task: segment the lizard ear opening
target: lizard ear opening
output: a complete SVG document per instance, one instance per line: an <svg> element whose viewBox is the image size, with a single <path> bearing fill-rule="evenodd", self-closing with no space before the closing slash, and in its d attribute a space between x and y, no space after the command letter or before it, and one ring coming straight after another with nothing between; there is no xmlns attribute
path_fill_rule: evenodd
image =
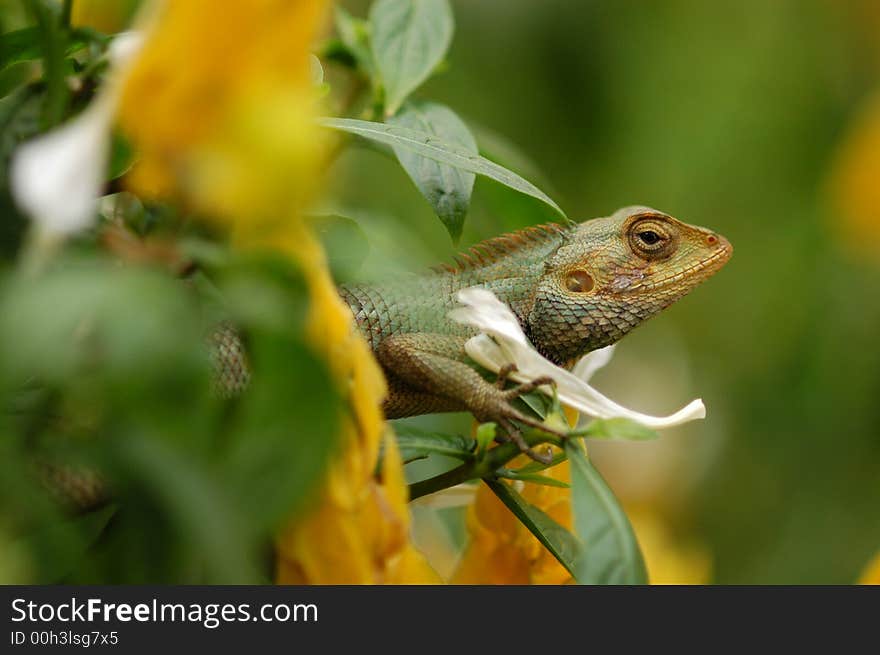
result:
<svg viewBox="0 0 880 655"><path fill-rule="evenodd" d="M595 285L592 276L583 270L575 270L567 273L564 280L565 287L568 291L576 293L585 293L591 291Z"/></svg>

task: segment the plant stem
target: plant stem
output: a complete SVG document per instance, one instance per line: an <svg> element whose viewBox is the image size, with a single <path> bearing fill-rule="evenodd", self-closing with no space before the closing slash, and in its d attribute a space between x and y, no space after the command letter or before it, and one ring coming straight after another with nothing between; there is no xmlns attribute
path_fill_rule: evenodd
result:
<svg viewBox="0 0 880 655"><path fill-rule="evenodd" d="M71 20L72 8L73 0L63 0L60 17L60 21L61 25L64 29L68 29L71 24Z"/></svg>
<svg viewBox="0 0 880 655"><path fill-rule="evenodd" d="M63 6L61 19L43 0L30 0L27 5L40 31L42 41L45 76L47 91L45 105L43 110L42 125L46 130L60 123L66 109L68 97L64 69L65 63L64 58L67 39L67 25L69 21L65 22L64 11L69 10L68 3Z"/></svg>
<svg viewBox="0 0 880 655"><path fill-rule="evenodd" d="M473 479L494 477L497 470L522 453L519 447L511 441L495 447L487 452L485 457L467 462L459 466L434 477L409 485L410 501L415 499L439 491ZM546 443L563 444L559 437L537 430L531 430L523 436L527 444L531 447Z"/></svg>
<svg viewBox="0 0 880 655"><path fill-rule="evenodd" d="M466 463L437 476L413 484L409 486L409 496L411 500L442 490L481 476L477 474L475 466L471 463Z"/></svg>

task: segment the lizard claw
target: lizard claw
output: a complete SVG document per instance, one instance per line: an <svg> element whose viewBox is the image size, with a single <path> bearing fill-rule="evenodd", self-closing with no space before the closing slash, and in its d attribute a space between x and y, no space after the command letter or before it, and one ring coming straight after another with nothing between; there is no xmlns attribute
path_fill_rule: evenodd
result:
<svg viewBox="0 0 880 655"><path fill-rule="evenodd" d="M553 379L542 377L527 383L522 384L512 389L504 391L499 389L496 393L497 403L490 414L495 414L493 419L503 429L509 439L513 441L519 447L521 451L532 459L543 464L549 464L552 459L552 453L538 453L528 445L522 435L521 431L513 421L559 437L564 437L565 433L549 426L539 420L526 415L511 405L510 401L522 394L527 393L542 385L553 384Z"/></svg>
<svg viewBox="0 0 880 655"><path fill-rule="evenodd" d="M503 366L499 369L495 383L496 388L503 390L511 374L517 370L517 366L513 363L510 363Z"/></svg>
<svg viewBox="0 0 880 655"><path fill-rule="evenodd" d="M512 400L533 391L541 386L548 385L555 386L555 380L549 376L542 376L525 383L520 384L504 392L504 395L507 400ZM495 382L495 387L500 390L504 390L505 385L509 381L510 375L518 370L516 364L510 363L501 367L498 372Z"/></svg>
<svg viewBox="0 0 880 655"><path fill-rule="evenodd" d="M519 448L522 452L532 459L543 464L550 464L552 460L552 453L548 450L544 453L539 453L532 449L526 442L522 436L520 430L507 419L503 418L499 420L499 425L504 429L508 436Z"/></svg>
<svg viewBox="0 0 880 655"><path fill-rule="evenodd" d="M550 376L542 376L528 382L520 384L510 389L503 390L503 384L511 373L516 370L515 365L509 364L499 370L496 386L484 401L484 411L474 412L476 416L485 416L486 420L495 421L500 423L499 419L506 419L505 422L509 425L512 420L560 437L564 437L565 433L548 426L540 420L527 416L510 404L515 399L544 385L555 385L555 381Z"/></svg>
<svg viewBox="0 0 880 655"><path fill-rule="evenodd" d="M512 400L525 394L529 393L542 386L546 385L555 386L555 381L550 376L543 376L517 386L504 392L507 399Z"/></svg>

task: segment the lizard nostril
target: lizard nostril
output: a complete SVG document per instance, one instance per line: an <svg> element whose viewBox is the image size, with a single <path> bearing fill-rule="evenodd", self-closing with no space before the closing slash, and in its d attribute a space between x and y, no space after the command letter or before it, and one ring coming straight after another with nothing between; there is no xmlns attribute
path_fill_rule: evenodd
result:
<svg viewBox="0 0 880 655"><path fill-rule="evenodd" d="M711 235L707 236L706 241L709 245L716 245L718 242L718 238L714 235Z"/></svg>

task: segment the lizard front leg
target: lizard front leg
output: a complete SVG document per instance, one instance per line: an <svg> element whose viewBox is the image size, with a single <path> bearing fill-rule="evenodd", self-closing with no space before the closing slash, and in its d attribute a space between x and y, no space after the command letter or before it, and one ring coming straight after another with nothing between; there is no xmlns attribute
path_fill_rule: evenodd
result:
<svg viewBox="0 0 880 655"><path fill-rule="evenodd" d="M385 407L388 417L392 418L438 411L438 407L469 410L479 422L495 422L530 457L546 463L546 457L536 453L528 447L514 421L547 431L547 427L516 409L511 403L516 397L541 385L553 383L550 379L541 379L506 390L482 377L469 361L464 350L465 337L430 334L401 334L386 338L378 346L376 356L388 376L391 393ZM507 376L499 375L502 381Z"/></svg>

